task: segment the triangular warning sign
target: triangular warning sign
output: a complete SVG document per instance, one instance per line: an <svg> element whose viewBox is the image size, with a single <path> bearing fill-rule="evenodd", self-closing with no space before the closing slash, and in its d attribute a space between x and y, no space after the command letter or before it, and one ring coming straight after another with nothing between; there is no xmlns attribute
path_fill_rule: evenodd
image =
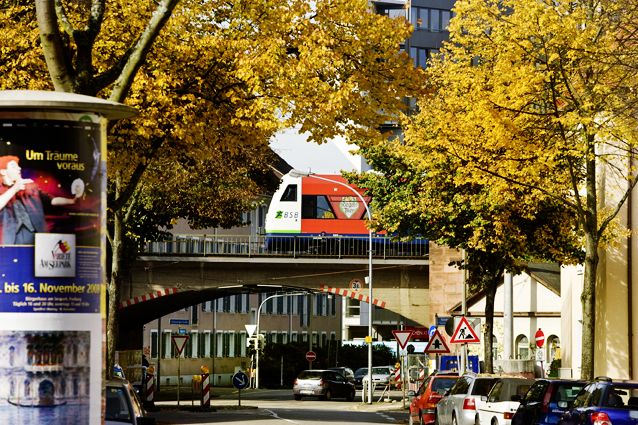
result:
<svg viewBox="0 0 638 425"><path fill-rule="evenodd" d="M462 317L460 322L455 331L452 337L450 342L455 344L462 343L479 343L480 339L474 331L465 317Z"/></svg>
<svg viewBox="0 0 638 425"><path fill-rule="evenodd" d="M171 335L172 341L176 348L178 352L178 355L181 355L190 336L186 335Z"/></svg>
<svg viewBox="0 0 638 425"><path fill-rule="evenodd" d="M406 345L413 333L413 331L409 330L394 330L392 331L401 349L405 349Z"/></svg>
<svg viewBox="0 0 638 425"><path fill-rule="evenodd" d="M450 353L450 350L437 328L434 332L429 342L424 351L426 353L434 353L438 354L445 353Z"/></svg>

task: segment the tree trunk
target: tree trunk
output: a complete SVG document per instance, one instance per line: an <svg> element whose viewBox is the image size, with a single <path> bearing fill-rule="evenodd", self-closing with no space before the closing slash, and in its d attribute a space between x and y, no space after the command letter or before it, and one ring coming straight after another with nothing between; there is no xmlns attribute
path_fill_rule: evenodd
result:
<svg viewBox="0 0 638 425"><path fill-rule="evenodd" d="M490 281L486 283L486 291L485 320L486 324L484 340L485 372L488 373L494 373L493 364L493 359L492 355L493 351L493 343L492 341L494 317L494 306L497 287L497 279L490 279Z"/></svg>
<svg viewBox="0 0 638 425"><path fill-rule="evenodd" d="M597 238L592 237L588 232L586 235L586 254L584 276L583 289L581 294L582 312L582 348L581 371L581 379L586 380L592 380L594 377L594 359L595 329L595 288L598 260L599 262Z"/></svg>
<svg viewBox="0 0 638 425"><path fill-rule="evenodd" d="M595 147L593 135L588 136L589 153L586 165L586 210L583 215L584 219L583 227L585 232L585 266L583 288L581 295L582 311L582 344L581 379L590 380L594 378L595 319L595 286L597 275L597 267L599 260L598 251L599 235L598 231L597 194L596 182L597 174L595 158Z"/></svg>
<svg viewBox="0 0 638 425"><path fill-rule="evenodd" d="M116 347L119 331L119 314L120 290L122 278L120 272L120 267L123 248L123 219L121 211L114 214L114 228L111 243L112 258L111 263L112 267L110 276L108 280L108 289L107 334L107 377L112 377L115 360Z"/></svg>

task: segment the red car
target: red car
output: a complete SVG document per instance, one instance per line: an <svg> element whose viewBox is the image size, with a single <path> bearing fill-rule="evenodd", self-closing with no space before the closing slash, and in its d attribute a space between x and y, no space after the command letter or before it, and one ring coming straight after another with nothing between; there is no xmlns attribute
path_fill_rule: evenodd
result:
<svg viewBox="0 0 638 425"><path fill-rule="evenodd" d="M435 408L437 403L443 398L445 393L453 386L459 376L457 372L439 372L428 377L422 384L417 393L410 391L408 395L413 395L414 399L410 405L409 420L410 425L418 424L422 425L427 424L431 424L435 422Z"/></svg>

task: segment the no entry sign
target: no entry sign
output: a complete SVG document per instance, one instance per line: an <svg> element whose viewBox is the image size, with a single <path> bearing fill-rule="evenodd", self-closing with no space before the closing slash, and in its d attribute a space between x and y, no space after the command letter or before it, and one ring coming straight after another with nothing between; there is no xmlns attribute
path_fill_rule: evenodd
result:
<svg viewBox="0 0 638 425"><path fill-rule="evenodd" d="M316 353L312 351L310 351L306 353L306 360L310 361L314 361L316 358Z"/></svg>
<svg viewBox="0 0 638 425"><path fill-rule="evenodd" d="M545 340L544 335L544 334L540 328L539 329L536 333L535 336L536 343L539 348L543 346Z"/></svg>

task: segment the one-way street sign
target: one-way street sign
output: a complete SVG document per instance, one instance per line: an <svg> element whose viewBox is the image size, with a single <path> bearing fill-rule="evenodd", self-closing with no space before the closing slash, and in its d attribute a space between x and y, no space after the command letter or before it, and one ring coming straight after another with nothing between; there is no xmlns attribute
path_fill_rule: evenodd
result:
<svg viewBox="0 0 638 425"><path fill-rule="evenodd" d="M424 351L426 353L430 353L441 354L450 353L450 350L445 341L441 335L438 330L435 330L429 342Z"/></svg>

